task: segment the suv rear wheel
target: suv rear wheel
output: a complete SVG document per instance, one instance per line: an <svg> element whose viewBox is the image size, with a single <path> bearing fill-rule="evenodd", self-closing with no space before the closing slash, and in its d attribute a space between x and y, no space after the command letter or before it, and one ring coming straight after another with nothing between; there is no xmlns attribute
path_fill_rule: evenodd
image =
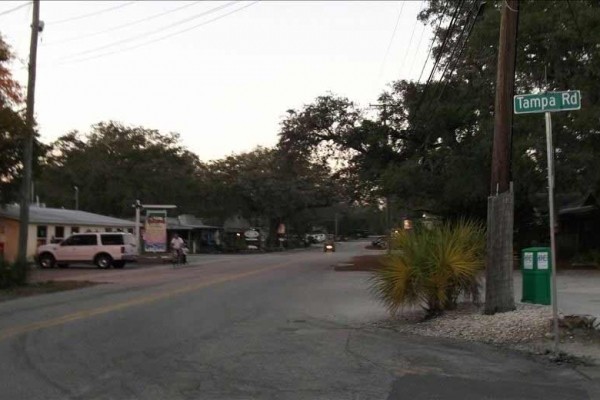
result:
<svg viewBox="0 0 600 400"><path fill-rule="evenodd" d="M55 264L55 259L53 255L49 253L44 253L39 256L38 262L41 268L53 268Z"/></svg>
<svg viewBox="0 0 600 400"><path fill-rule="evenodd" d="M111 256L107 254L101 254L95 257L95 264L100 268L105 269L110 267L113 261Z"/></svg>

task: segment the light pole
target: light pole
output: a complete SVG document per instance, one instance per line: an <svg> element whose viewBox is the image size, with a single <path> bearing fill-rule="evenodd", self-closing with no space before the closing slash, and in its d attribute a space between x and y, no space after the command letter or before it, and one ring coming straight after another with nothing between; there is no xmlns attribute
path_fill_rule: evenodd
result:
<svg viewBox="0 0 600 400"><path fill-rule="evenodd" d="M140 214L141 210L143 207L140 201L141 200L136 200L134 204L131 206L135 208L135 233L136 245L137 253L139 256L141 247L140 236Z"/></svg>
<svg viewBox="0 0 600 400"><path fill-rule="evenodd" d="M73 186L75 193L74 197L75 201L75 210L78 210L79 208L79 190L78 186Z"/></svg>

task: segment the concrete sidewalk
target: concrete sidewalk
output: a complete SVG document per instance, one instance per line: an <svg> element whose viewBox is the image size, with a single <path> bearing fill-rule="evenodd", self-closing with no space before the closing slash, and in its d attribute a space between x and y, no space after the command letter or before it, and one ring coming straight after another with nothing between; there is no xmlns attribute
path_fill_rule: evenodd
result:
<svg viewBox="0 0 600 400"><path fill-rule="evenodd" d="M559 271L557 276L558 302L559 312L567 315L574 314L596 316L600 322L600 270L574 270L570 271ZM516 301L521 301L522 293L522 276L521 271L514 271L514 288Z"/></svg>

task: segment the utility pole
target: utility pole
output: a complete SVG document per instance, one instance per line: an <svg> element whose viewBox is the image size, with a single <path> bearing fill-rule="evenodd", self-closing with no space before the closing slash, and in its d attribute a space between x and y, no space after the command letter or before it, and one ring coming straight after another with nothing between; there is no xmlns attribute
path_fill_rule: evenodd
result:
<svg viewBox="0 0 600 400"><path fill-rule="evenodd" d="M391 236L391 199L389 194L385 196L386 204L386 218L387 242L387 253L391 255L391 247L392 243ZM369 104L370 107L377 108L383 108L382 118L383 126L387 128L388 112L387 113L388 104L384 102L380 104Z"/></svg>
<svg viewBox="0 0 600 400"><path fill-rule="evenodd" d="M79 210L79 190L78 186L74 186L75 196L75 210Z"/></svg>
<svg viewBox="0 0 600 400"><path fill-rule="evenodd" d="M28 81L26 105L26 135L24 147L23 174L23 179L21 191L20 213L19 243L17 260L20 267L26 269L29 219L30 194L32 178L32 160L34 133L34 113L37 54L38 34L43 28L39 18L40 10L40 0L33 0L33 12L31 28L30 56L28 74Z"/></svg>
<svg viewBox="0 0 600 400"><path fill-rule="evenodd" d="M334 214L334 225L335 239L333 240L337 240L338 234L338 214L336 211Z"/></svg>
<svg viewBox="0 0 600 400"><path fill-rule="evenodd" d="M513 245L514 199L511 176L512 129L514 82L516 55L516 43L518 24L518 0L505 0L502 7L498 55L493 146L492 155L491 194L488 198L486 272L485 314L515 310L512 272L513 268Z"/></svg>

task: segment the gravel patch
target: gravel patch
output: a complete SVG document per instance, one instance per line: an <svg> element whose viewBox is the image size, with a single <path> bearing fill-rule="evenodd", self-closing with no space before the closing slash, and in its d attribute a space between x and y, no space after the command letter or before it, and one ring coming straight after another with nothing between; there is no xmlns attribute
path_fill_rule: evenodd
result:
<svg viewBox="0 0 600 400"><path fill-rule="evenodd" d="M535 355L543 356L556 363L569 363L575 365L595 366L595 373L600 373L600 330L592 329L568 328L565 324L565 317L561 316L559 355L555 353L552 337L552 311L551 306L517 303L515 311L484 316L482 308L469 303L462 303L455 309L433 319L423 320L425 313L419 309L405 310L393 318L372 324L376 328L390 329L397 332L430 337L447 338L486 343Z"/></svg>
<svg viewBox="0 0 600 400"><path fill-rule="evenodd" d="M515 344L543 339L545 334L551 331L551 324L552 312L551 307L528 304L518 304L515 311L490 315L482 315L482 309L470 304L461 304L456 310L448 311L436 318L425 321L421 321L424 315L423 311L405 311L393 319L380 324L399 332L421 335L423 336L452 338L496 344Z"/></svg>

